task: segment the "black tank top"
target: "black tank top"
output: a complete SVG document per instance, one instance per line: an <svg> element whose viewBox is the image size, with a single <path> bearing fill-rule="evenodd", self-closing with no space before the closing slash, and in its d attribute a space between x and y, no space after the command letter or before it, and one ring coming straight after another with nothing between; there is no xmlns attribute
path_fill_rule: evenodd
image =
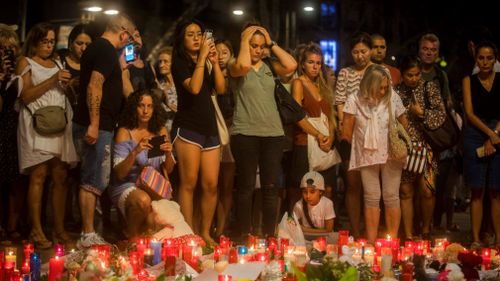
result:
<svg viewBox="0 0 500 281"><path fill-rule="evenodd" d="M476 74L471 76L471 97L474 114L480 118L489 120L494 119L500 119L500 112L498 108L500 104L500 73L496 73L495 76L492 87L490 93L486 90L479 80Z"/></svg>

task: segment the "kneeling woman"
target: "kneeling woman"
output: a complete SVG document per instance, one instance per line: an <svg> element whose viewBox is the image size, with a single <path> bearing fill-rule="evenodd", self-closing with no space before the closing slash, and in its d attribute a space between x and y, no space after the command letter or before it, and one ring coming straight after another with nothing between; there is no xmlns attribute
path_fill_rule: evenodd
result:
<svg viewBox="0 0 500 281"><path fill-rule="evenodd" d="M166 114L161 106L161 103L156 96L147 90L132 93L128 98L127 104L120 121L120 127L116 133L113 160L115 181L109 191L114 204L119 208L127 223L126 233L129 238L136 237L146 230L146 223L148 216L151 212L151 197L143 190L139 189L136 185L137 180L144 166L152 166L166 177L171 171L175 162L171 154L172 145L168 139L167 130L164 126L166 119ZM159 156L148 158L148 150L153 148L149 141L154 137L161 135L165 137L165 143L159 146L163 154Z"/></svg>

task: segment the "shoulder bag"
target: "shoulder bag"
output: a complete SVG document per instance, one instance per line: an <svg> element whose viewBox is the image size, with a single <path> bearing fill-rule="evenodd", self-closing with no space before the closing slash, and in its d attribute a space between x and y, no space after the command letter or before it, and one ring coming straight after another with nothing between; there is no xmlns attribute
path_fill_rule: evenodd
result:
<svg viewBox="0 0 500 281"><path fill-rule="evenodd" d="M168 179L167 179L158 171L154 167L150 166L145 166L141 172L137 180L136 185L143 190L150 196L152 200L157 200L166 199L170 200L172 197L172 187Z"/></svg>
<svg viewBox="0 0 500 281"><path fill-rule="evenodd" d="M308 153L309 171L322 171L326 170L342 161L341 157L335 148L327 152L323 151L319 146L318 142L313 136L308 134L308 143L307 145L308 149ZM330 136L329 128L328 119L322 111L320 117L312 117L307 118L308 122L322 134L326 136Z"/></svg>
<svg viewBox="0 0 500 281"><path fill-rule="evenodd" d="M283 125L287 125L294 124L299 121L303 119L306 115L304 109L298 104L290 93L286 89L282 84L273 67L269 59L262 60L267 64L272 71L275 83L275 87L274 92L278 111Z"/></svg>
<svg viewBox="0 0 500 281"><path fill-rule="evenodd" d="M222 146L229 144L229 132L227 127L225 121L224 117L221 111L217 101L217 95L215 92L211 95L211 99L215 109L216 120L219 137L221 145Z"/></svg>
<svg viewBox="0 0 500 281"><path fill-rule="evenodd" d="M389 141L388 146L388 153L391 159L396 160L404 160L408 157L408 152L412 146L410 137L402 125L395 117L393 113L392 106L392 99L389 102L389 124L388 137Z"/></svg>
<svg viewBox="0 0 500 281"><path fill-rule="evenodd" d="M451 115L451 114L445 106L446 115L445 120L442 125L438 128L433 130L425 126L423 131L425 139L432 149L434 153L438 153L453 147L459 142L460 136L460 129ZM428 98L428 82L425 82L424 87L424 110L427 109L430 104Z"/></svg>
<svg viewBox="0 0 500 281"><path fill-rule="evenodd" d="M417 174L421 174L424 170L426 166L427 162L427 156L428 150L426 146L423 142L412 142L412 147L409 155L408 156L404 169L410 172Z"/></svg>

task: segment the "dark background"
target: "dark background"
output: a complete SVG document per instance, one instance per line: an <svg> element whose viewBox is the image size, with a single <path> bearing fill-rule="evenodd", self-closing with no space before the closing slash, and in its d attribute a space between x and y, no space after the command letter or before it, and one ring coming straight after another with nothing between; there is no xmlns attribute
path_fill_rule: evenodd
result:
<svg viewBox="0 0 500 281"><path fill-rule="evenodd" d="M254 19L260 20L271 32L272 37L282 46L292 48L299 42L317 41L321 39L334 39L339 42L338 55L340 68L351 63L348 47L349 38L357 31L382 34L386 37L388 45L388 57L395 56L396 60L388 62L397 65L397 59L408 53L416 53L418 37L424 33L435 32L441 40L441 55L447 62L446 69L452 72L460 66L462 60L468 58L466 47L465 35L472 26L479 25L485 26L492 32L494 40L498 44L500 29L500 10L494 7L493 1L470 1L410 0L406 1L390 0L377 1L363 0L248 0L244 1L234 0L123 0L121 1L102 1L130 15L139 27L149 51L154 46L170 43L168 33L160 43L159 39L175 26L175 22L180 16L185 15L198 18L214 31L216 37L229 39L234 45L238 45L241 28L245 22ZM39 21L50 21L56 24L72 24L78 22L85 15L82 9L86 2L71 0L19 0L3 3L0 13L0 22L19 25L21 34L24 19L26 30ZM322 17L320 12L321 2L335 6L335 13ZM232 10L237 7L244 9L246 14L241 17L232 16ZM304 13L303 8L307 3L316 8L313 13ZM287 15L289 19L295 14L295 28L291 22L287 30ZM96 16L96 22L104 22L107 16ZM185 12L192 8L200 10L189 13Z"/></svg>

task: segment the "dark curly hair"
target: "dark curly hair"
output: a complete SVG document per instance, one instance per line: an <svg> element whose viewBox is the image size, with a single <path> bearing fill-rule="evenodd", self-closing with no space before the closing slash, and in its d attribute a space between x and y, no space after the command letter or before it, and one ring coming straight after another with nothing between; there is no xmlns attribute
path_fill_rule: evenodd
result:
<svg viewBox="0 0 500 281"><path fill-rule="evenodd" d="M144 96L151 96L153 103L153 113L148 125L148 130L153 133L159 134L161 129L164 127L167 120L165 109L161 106L161 102L158 97L150 90L140 90L134 92L128 97L127 102L123 111L122 112L119 124L121 128L122 127L129 129L134 129L138 127L138 123L137 108L140 102Z"/></svg>

